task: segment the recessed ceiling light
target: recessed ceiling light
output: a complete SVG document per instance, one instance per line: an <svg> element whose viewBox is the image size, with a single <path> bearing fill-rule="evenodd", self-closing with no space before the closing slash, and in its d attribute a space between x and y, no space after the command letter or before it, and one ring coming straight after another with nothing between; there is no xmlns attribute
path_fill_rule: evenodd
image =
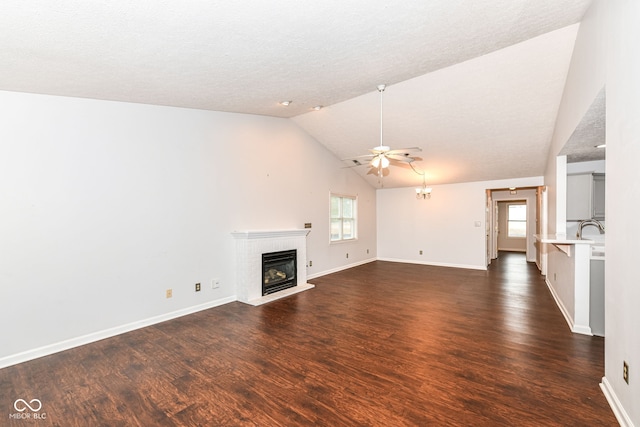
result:
<svg viewBox="0 0 640 427"><path fill-rule="evenodd" d="M598 144L600 145L596 145L595 148L606 148L606 144Z"/></svg>
<svg viewBox="0 0 640 427"><path fill-rule="evenodd" d="M509 187L509 190L516 190L516 187Z"/></svg>
<svg viewBox="0 0 640 427"><path fill-rule="evenodd" d="M323 107L322 105L318 105L312 108L317 111L318 111L322 109Z"/></svg>
<svg viewBox="0 0 640 427"><path fill-rule="evenodd" d="M293 101L282 101L281 100L280 105L285 106L289 106L292 102Z"/></svg>

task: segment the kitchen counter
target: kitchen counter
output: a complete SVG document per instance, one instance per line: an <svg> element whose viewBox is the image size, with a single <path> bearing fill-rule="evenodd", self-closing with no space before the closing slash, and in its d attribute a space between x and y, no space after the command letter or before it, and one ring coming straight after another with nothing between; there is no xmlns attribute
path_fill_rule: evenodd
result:
<svg viewBox="0 0 640 427"><path fill-rule="evenodd" d="M546 243L553 244L566 254L570 256L571 254L571 250L569 245L591 245L590 252L590 259L595 260L605 260L605 241L603 235L585 236L581 239L571 236L567 237L566 235L539 235L537 234L533 236L542 243Z"/></svg>
<svg viewBox="0 0 640 427"><path fill-rule="evenodd" d="M542 243L561 244L571 244L569 245L578 244L592 244L596 241L592 240L583 238L584 239L579 239L576 237L559 234L544 235L536 234L533 237Z"/></svg>
<svg viewBox="0 0 640 427"><path fill-rule="evenodd" d="M552 244L567 255L567 256L571 256L572 248L578 245L592 245L594 242L594 240L584 239L578 239L577 237L569 236L562 234L549 234L551 235L543 234L535 234L534 237L537 240L542 243Z"/></svg>

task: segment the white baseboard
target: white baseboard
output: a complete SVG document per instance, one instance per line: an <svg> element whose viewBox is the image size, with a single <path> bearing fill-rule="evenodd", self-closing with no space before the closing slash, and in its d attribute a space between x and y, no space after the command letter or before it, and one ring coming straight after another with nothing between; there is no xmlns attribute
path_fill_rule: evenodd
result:
<svg viewBox="0 0 640 427"><path fill-rule="evenodd" d="M309 275L307 275L307 279L309 280L355 267L376 261L381 261L416 264L425 265L457 268L481 270L486 270L487 266L463 265L459 264L437 263L420 262L412 260L408 260L391 258L371 258L369 259L355 263L338 267L338 268L327 270Z"/></svg>
<svg viewBox="0 0 640 427"><path fill-rule="evenodd" d="M365 264L376 261L375 257L362 261L342 266L332 269L312 274L307 274L307 280L338 272L341 271Z"/></svg>
<svg viewBox="0 0 640 427"><path fill-rule="evenodd" d="M617 420L622 427L635 427L632 421L624 409L621 403L617 397L606 377L603 377L601 382L600 387L608 402Z"/></svg>
<svg viewBox="0 0 640 427"><path fill-rule="evenodd" d="M561 300L558 296L555 290L547 278L545 278L545 282L549 290L557 305L564 317L570 329L573 330L573 319Z"/></svg>
<svg viewBox="0 0 640 427"><path fill-rule="evenodd" d="M572 329L571 327L572 332L585 335L593 336L593 333L590 327L591 326L577 325L573 325Z"/></svg>
<svg viewBox="0 0 640 427"><path fill-rule="evenodd" d="M564 304L557 294L555 290L549 281L545 277L545 282L549 290L557 305L564 317L570 329L573 333L577 333L585 335L593 336L590 326L580 325L576 325L572 317Z"/></svg>
<svg viewBox="0 0 640 427"><path fill-rule="evenodd" d="M232 302L237 300L237 296L223 298L172 312L115 327L81 336L15 354L0 358L0 369L59 352L91 343L155 324Z"/></svg>
<svg viewBox="0 0 640 427"><path fill-rule="evenodd" d="M406 263L424 265L444 267L457 268L467 269L482 270L487 270L487 266L468 265L462 264L441 263L437 262L424 262L420 261L399 259L391 258L378 258L379 261L386 261L391 262Z"/></svg>

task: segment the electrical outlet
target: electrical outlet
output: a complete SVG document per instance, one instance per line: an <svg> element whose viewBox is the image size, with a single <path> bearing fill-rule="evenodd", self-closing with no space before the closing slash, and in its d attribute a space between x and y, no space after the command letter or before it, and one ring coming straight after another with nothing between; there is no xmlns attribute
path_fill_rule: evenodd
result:
<svg viewBox="0 0 640 427"><path fill-rule="evenodd" d="M346 258L349 258L349 254L347 252L346 254Z"/></svg>
<svg viewBox="0 0 640 427"><path fill-rule="evenodd" d="M556 274L555 272L553 278L554 276L554 283L557 279L556 278Z"/></svg>
<svg viewBox="0 0 640 427"><path fill-rule="evenodd" d="M200 292L201 290L201 283L196 283L195 286L195 290L196 292Z"/></svg>
<svg viewBox="0 0 640 427"><path fill-rule="evenodd" d="M311 267L313 265L311 259L309 262L309 267Z"/></svg>
<svg viewBox="0 0 640 427"><path fill-rule="evenodd" d="M172 298L172 289L167 289L166 292L166 298Z"/></svg>
<svg viewBox="0 0 640 427"><path fill-rule="evenodd" d="M215 289L220 287L220 279L214 278L216 279L212 279L211 285L212 283L212 289Z"/></svg>
<svg viewBox="0 0 640 427"><path fill-rule="evenodd" d="M629 366L627 362L625 361L623 361L623 378L626 383L629 384Z"/></svg>
<svg viewBox="0 0 640 427"><path fill-rule="evenodd" d="M423 250L420 250L419 253L421 255L423 255Z"/></svg>
<svg viewBox="0 0 640 427"><path fill-rule="evenodd" d="M366 253L369 254L369 249L367 249Z"/></svg>

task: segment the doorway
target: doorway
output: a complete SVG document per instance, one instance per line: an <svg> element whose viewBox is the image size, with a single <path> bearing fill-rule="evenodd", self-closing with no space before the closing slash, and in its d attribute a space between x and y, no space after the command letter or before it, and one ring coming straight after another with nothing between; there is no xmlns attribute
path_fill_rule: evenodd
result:
<svg viewBox="0 0 640 427"><path fill-rule="evenodd" d="M498 258L498 250L506 250L526 253L526 262L537 262L538 249L534 235L539 234L540 212L538 197L542 187L524 187L520 188L493 189L487 190L487 231L486 235L487 255L487 265L491 264L491 260ZM509 237L509 205L522 205L521 213L525 213L525 218L511 221L512 228L519 228L521 237ZM514 213L519 208L514 207Z"/></svg>

